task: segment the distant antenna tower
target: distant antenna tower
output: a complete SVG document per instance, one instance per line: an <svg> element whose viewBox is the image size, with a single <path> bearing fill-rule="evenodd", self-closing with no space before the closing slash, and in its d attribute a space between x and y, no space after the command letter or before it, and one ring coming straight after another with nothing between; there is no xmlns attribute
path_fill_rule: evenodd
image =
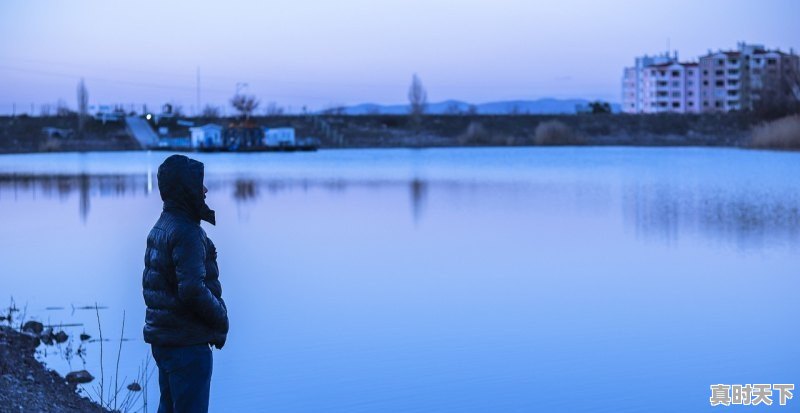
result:
<svg viewBox="0 0 800 413"><path fill-rule="evenodd" d="M196 71L196 110L195 114L197 117L200 113L201 111L200 100L201 102L200 91L200 70L199 66L197 66Z"/></svg>

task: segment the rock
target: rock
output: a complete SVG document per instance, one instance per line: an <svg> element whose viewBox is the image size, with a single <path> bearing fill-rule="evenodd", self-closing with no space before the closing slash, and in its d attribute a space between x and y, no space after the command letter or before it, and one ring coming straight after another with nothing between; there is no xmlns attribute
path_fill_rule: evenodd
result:
<svg viewBox="0 0 800 413"><path fill-rule="evenodd" d="M91 382L94 378L88 371L84 370L77 371L71 372L66 375L66 379L68 383L75 384L82 384Z"/></svg>
<svg viewBox="0 0 800 413"><path fill-rule="evenodd" d="M81 333L80 336L80 340L82 341L86 341L90 339L91 337L91 336L85 333Z"/></svg>
<svg viewBox="0 0 800 413"><path fill-rule="evenodd" d="M53 343L54 336L53 335L52 328L49 327L43 330L39 336L42 342L46 345L52 345Z"/></svg>
<svg viewBox="0 0 800 413"><path fill-rule="evenodd" d="M127 386L127 389L134 392L137 392L142 390L142 388L137 382L133 382Z"/></svg>
<svg viewBox="0 0 800 413"><path fill-rule="evenodd" d="M40 344L40 340L39 336L33 333L29 332L23 332L18 335L19 342L18 340L18 345L23 348L37 348Z"/></svg>
<svg viewBox="0 0 800 413"><path fill-rule="evenodd" d="M54 340L58 343L63 343L67 341L68 340L68 336L63 330L61 331L60 331L54 335Z"/></svg>
<svg viewBox="0 0 800 413"><path fill-rule="evenodd" d="M44 327L42 323L35 321L28 321L23 325L22 330L23 332L27 332L35 334L41 334L44 329Z"/></svg>

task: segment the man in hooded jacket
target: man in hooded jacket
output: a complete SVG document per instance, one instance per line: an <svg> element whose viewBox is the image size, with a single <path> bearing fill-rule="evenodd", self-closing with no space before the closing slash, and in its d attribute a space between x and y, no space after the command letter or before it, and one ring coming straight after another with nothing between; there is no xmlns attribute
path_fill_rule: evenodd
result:
<svg viewBox="0 0 800 413"><path fill-rule="evenodd" d="M158 168L158 186L164 205L160 217L148 235L143 276L143 295L147 307L143 339L150 344L159 371L160 403L158 413L207 412L212 368L211 346L221 349L225 343L229 326L226 306L221 294L215 247L200 225L201 219L215 225L215 213L205 204L204 167L202 163L182 155L171 155Z"/></svg>

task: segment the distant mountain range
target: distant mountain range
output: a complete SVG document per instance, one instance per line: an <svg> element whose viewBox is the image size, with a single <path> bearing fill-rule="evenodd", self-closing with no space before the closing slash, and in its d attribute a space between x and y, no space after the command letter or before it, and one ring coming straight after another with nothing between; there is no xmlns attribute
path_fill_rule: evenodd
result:
<svg viewBox="0 0 800 413"><path fill-rule="evenodd" d="M583 99L564 99L545 98L536 100L519 100L490 102L474 105L466 102L454 100L448 100L441 102L428 104L426 113L433 114L445 114L468 113L473 110L478 114L572 114L578 113L578 108L586 108L590 101ZM339 108L338 112L350 115L386 114L409 114L409 105L383 105L367 103ZM620 111L620 104L611 103L612 109L615 113Z"/></svg>

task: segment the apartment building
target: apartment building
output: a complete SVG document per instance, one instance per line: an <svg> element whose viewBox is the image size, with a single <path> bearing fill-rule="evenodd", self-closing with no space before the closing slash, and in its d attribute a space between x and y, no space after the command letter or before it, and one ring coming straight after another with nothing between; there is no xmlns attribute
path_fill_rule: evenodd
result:
<svg viewBox="0 0 800 413"><path fill-rule="evenodd" d="M643 100L645 95L644 74L644 69L649 66L660 65L677 62L677 51L673 56L668 53L652 56L645 55L635 59L635 65L632 67L625 68L623 79L623 112L639 113L644 111L644 105Z"/></svg>
<svg viewBox="0 0 800 413"><path fill-rule="evenodd" d="M725 51L711 52L698 58L702 73L701 98L704 111L753 110L763 98L779 99L781 94L793 93L792 84L797 82L797 74L800 69L800 60L793 50L788 53L777 50L768 50L762 45L739 43L736 51Z"/></svg>
<svg viewBox="0 0 800 413"><path fill-rule="evenodd" d="M753 110L761 99L780 99L794 93L799 93L798 74L800 70L800 60L794 52L787 53L776 50L768 50L761 45L738 43L737 50L711 52L699 58L697 63L678 62L677 53L657 56L660 60L645 56L636 59L633 67L625 68L622 81L623 97L623 111L627 113L657 113L666 112L689 113L746 110Z"/></svg>

